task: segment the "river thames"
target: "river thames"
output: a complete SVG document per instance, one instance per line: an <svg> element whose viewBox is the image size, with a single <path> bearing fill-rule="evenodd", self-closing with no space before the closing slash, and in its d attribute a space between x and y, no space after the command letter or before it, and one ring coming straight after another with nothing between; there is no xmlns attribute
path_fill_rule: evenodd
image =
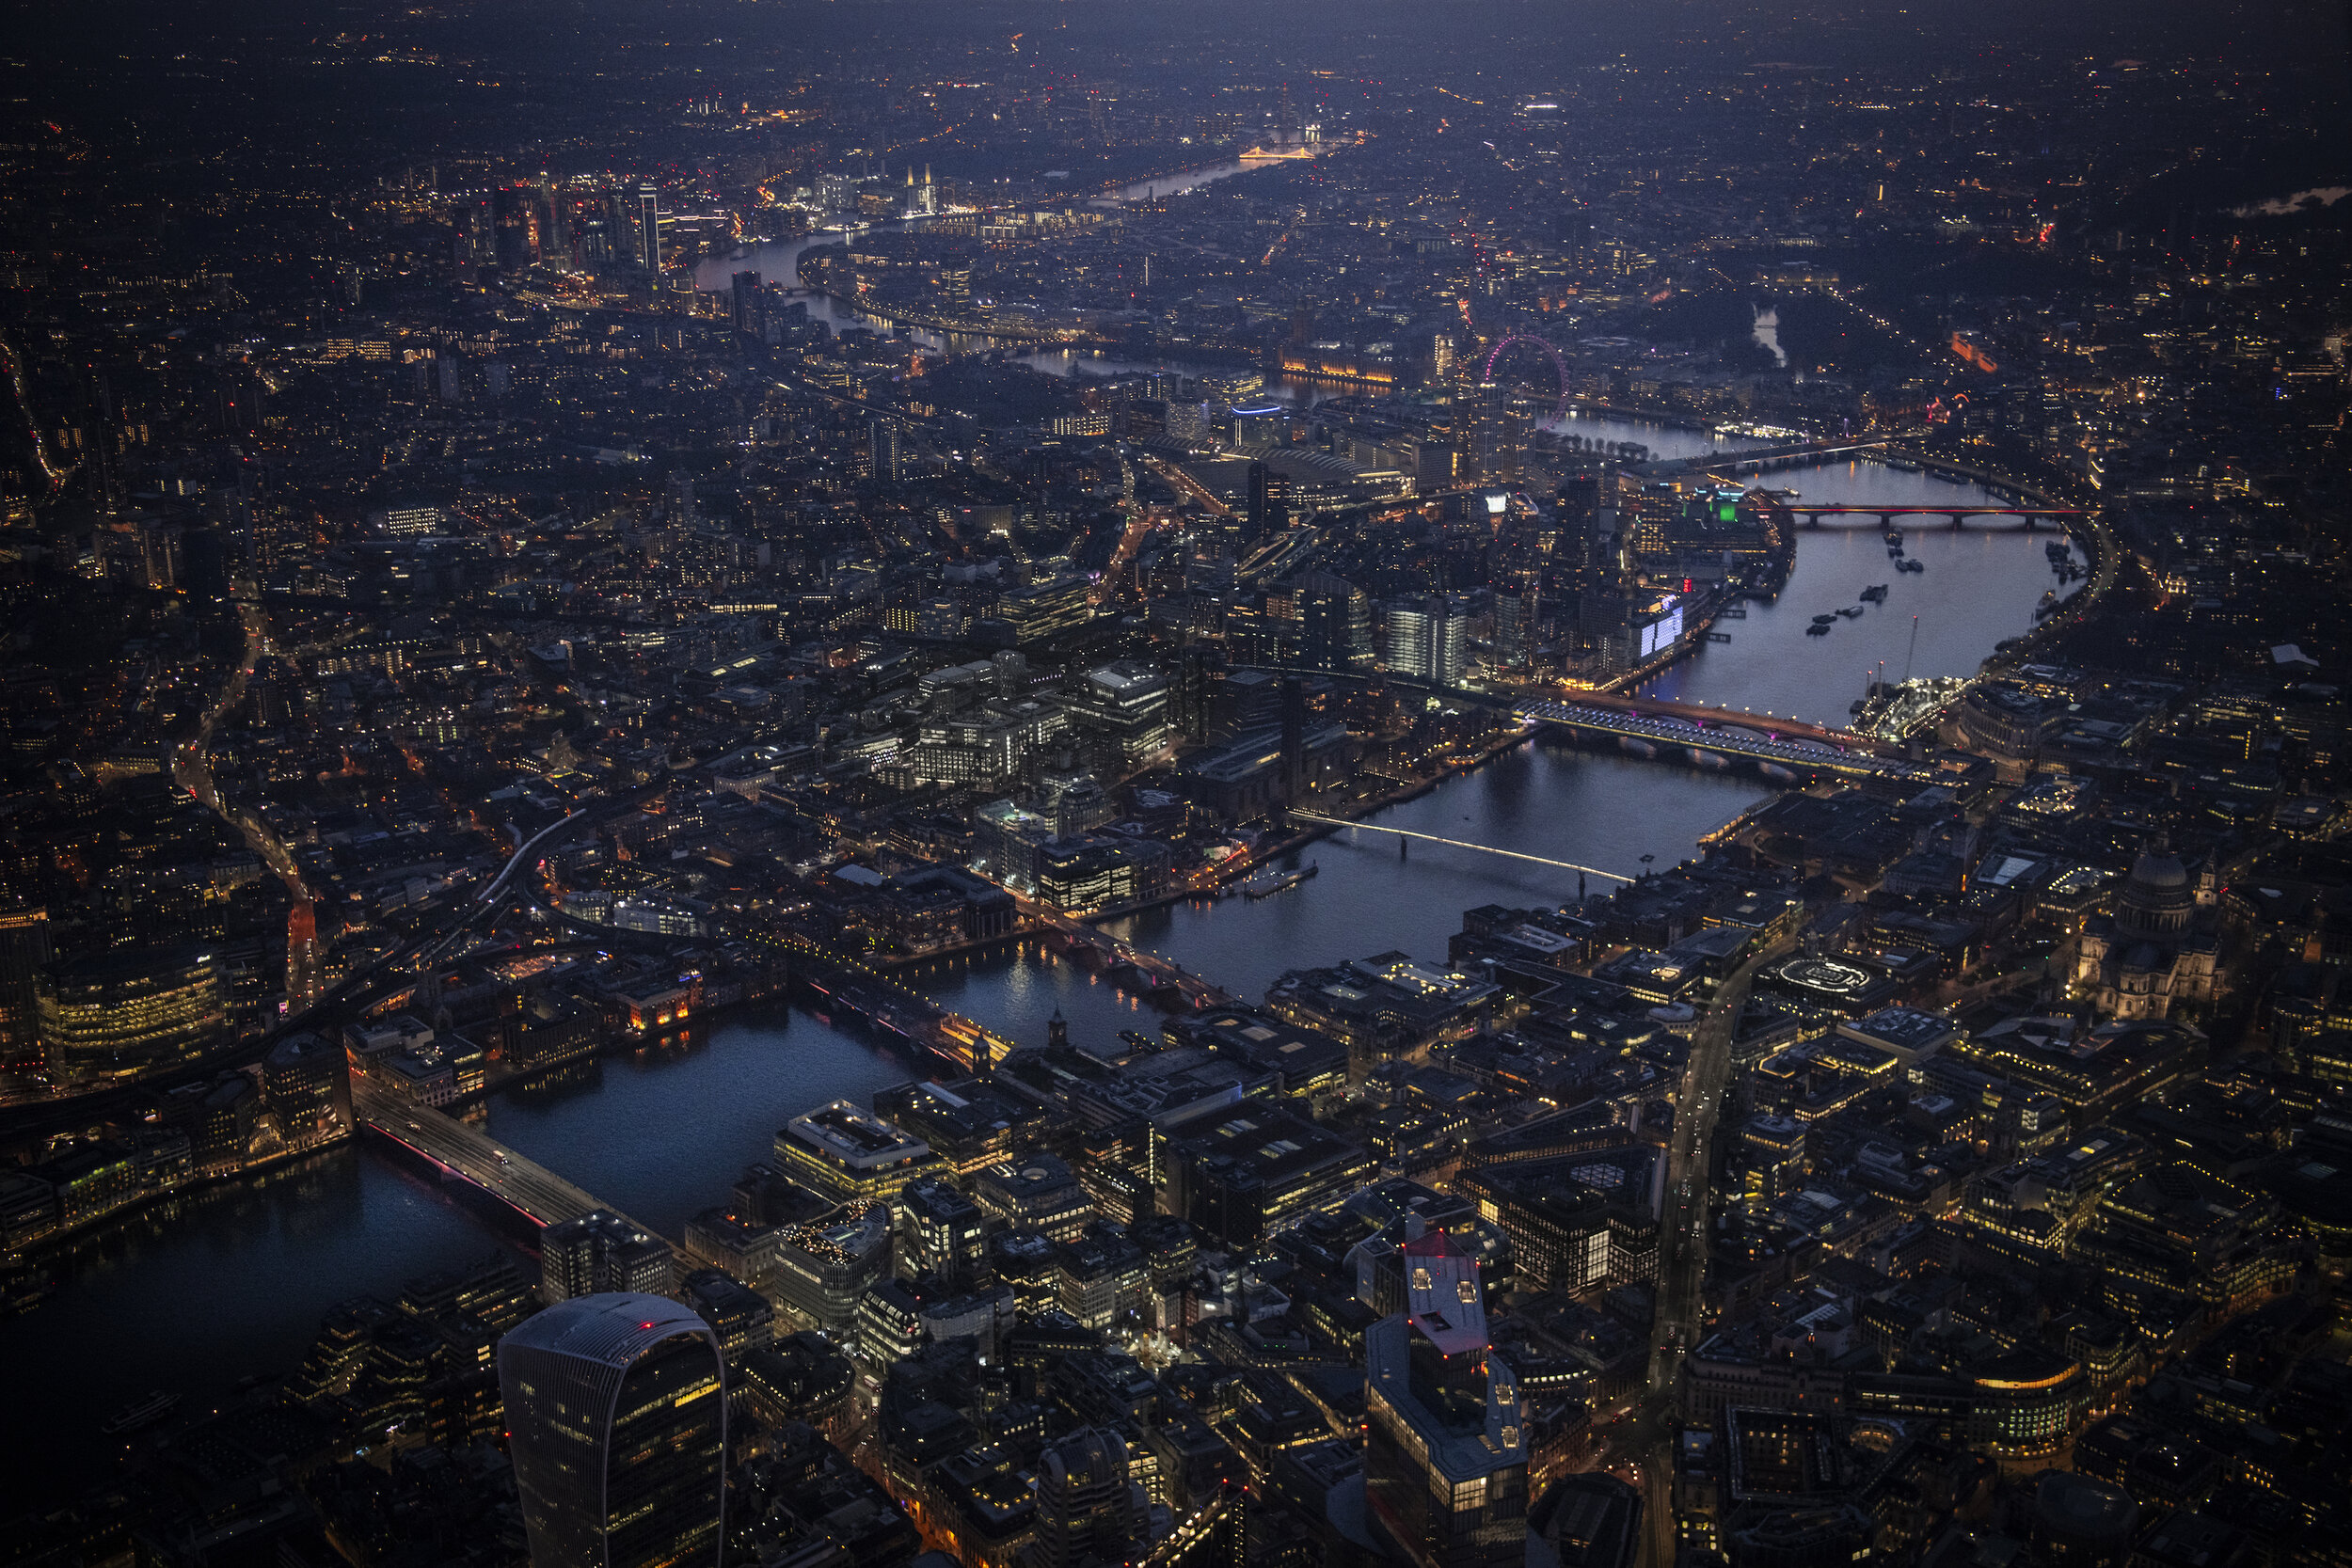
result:
<svg viewBox="0 0 2352 1568"><path fill-rule="evenodd" d="M57 1264L61 1289L34 1312L0 1323L0 1362L10 1368L13 1401L60 1417L9 1427L5 1471L10 1491L30 1501L93 1474L110 1443L97 1429L106 1413L157 1387L185 1391L193 1408L227 1396L242 1380L291 1371L328 1307L357 1294L395 1295L404 1279L515 1244L515 1237L410 1167L361 1143L261 1180L207 1192L88 1238ZM774 1130L796 1113L937 1069L832 1028L807 1012L779 1007L722 1022L690 1050L606 1058L565 1084L496 1093L482 1111L491 1134L672 1236L694 1210L722 1201L742 1167L768 1155ZM1907 546L1925 573L1895 574L1875 530L1805 531L1780 600L1722 624L1732 638L1671 669L1651 689L1712 704L1845 722L1867 665L1887 659L1889 676L1968 673L1997 641L2024 631L2051 577L2042 546L2052 536L1913 530ZM1438 959L1465 908L1556 904L1576 895L1575 874L1457 848L1342 831L1303 851L1317 878L1276 897L1184 903L1121 921L1117 933L1252 1000L1283 971L1396 949ZM1691 856L1698 840L1762 798L1758 782L1529 741L1375 819L1400 828L1633 874ZM1039 1041L1057 1007L1081 1039L1123 1028L1156 1030L1157 1011L1032 947L934 965L909 977L946 1004L1022 1042ZM1976 487L1863 464L1775 475L1812 501L1983 502ZM1573 429L1598 439L1643 439L1663 456L1706 436L1613 420L1581 420ZM1811 640L1803 626L1875 582L1890 583L1889 602Z"/></svg>

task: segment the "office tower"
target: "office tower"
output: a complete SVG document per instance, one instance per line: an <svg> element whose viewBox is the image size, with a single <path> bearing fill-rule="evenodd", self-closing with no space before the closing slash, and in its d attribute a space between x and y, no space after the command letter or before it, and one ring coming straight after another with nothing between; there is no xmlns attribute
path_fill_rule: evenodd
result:
<svg viewBox="0 0 2352 1568"><path fill-rule="evenodd" d="M1115 1433L1087 1428L1045 1449L1037 1471L1036 1552L1041 1568L1076 1568L1090 1558L1109 1565L1126 1561L1142 1532L1144 1505L1140 1488L1130 1481L1127 1447Z"/></svg>
<svg viewBox="0 0 2352 1568"><path fill-rule="evenodd" d="M498 1359L512 1459L533 1568L719 1568L722 1560L726 1427L723 1365L717 1336L694 1312L675 1301L642 1293L599 1293L565 1301L524 1321L501 1341Z"/></svg>
<svg viewBox="0 0 2352 1568"><path fill-rule="evenodd" d="M1520 663L1524 656L1526 625L1523 609L1534 601L1531 594L1524 601L1519 594L1499 594L1495 599L1493 641L1496 662L1506 666Z"/></svg>
<svg viewBox="0 0 2352 1568"><path fill-rule="evenodd" d="M502 274L516 274L539 260L538 225L534 206L537 191L529 185L507 185L493 192L494 233L494 258Z"/></svg>
<svg viewBox="0 0 2352 1568"><path fill-rule="evenodd" d="M40 1059L37 982L40 972L54 957L45 908L36 908L0 913L0 1066L30 1066Z"/></svg>
<svg viewBox="0 0 2352 1568"><path fill-rule="evenodd" d="M1387 610L1385 664L1391 673L1442 686L1457 684L1469 663L1471 617L1467 598L1431 594L1393 601Z"/></svg>
<svg viewBox="0 0 2352 1568"><path fill-rule="evenodd" d="M762 280L758 271L748 270L732 273L730 293L732 327L739 336L758 338L762 325Z"/></svg>
<svg viewBox="0 0 2352 1568"><path fill-rule="evenodd" d="M1366 1497L1369 1518L1416 1568L1516 1568L1526 1560L1527 1446L1515 1373L1490 1348L1476 1260L1441 1231L1409 1235L1403 1248L1406 1308L1366 1331Z"/></svg>
<svg viewBox="0 0 2352 1568"><path fill-rule="evenodd" d="M672 1259L669 1245L612 1211L600 1210L548 1227L542 1233L542 1298L550 1304L604 1292L668 1291L671 1282Z"/></svg>
<svg viewBox="0 0 2352 1568"><path fill-rule="evenodd" d="M567 217L567 204L558 194L548 172L543 169L536 177L534 186L536 199L535 214L539 226L541 259L562 265L570 261L571 238Z"/></svg>
<svg viewBox="0 0 2352 1568"><path fill-rule="evenodd" d="M464 234L461 240L461 261L476 264L494 262L496 255L496 227L492 196L487 192L469 198L465 205Z"/></svg>
<svg viewBox="0 0 2352 1568"><path fill-rule="evenodd" d="M1003 649L993 654L989 661L997 696L1006 701L1019 700L1028 694L1029 669L1027 657L1016 650Z"/></svg>
<svg viewBox="0 0 2352 1568"><path fill-rule="evenodd" d="M1166 750L1175 737L1169 715L1169 688L1165 672L1145 661L1121 659L1088 671L1077 692L1064 705L1071 724L1116 748L1123 766L1136 768Z"/></svg>
<svg viewBox="0 0 2352 1568"><path fill-rule="evenodd" d="M294 1147L330 1139L351 1130L352 1117L347 1053L338 1041L303 1031L281 1038L263 1058L262 1069L262 1096L269 1111L277 1117L282 1136Z"/></svg>
<svg viewBox="0 0 2352 1568"><path fill-rule="evenodd" d="M985 1217L976 1204L943 1179L930 1176L910 1183L901 1193L897 1212L896 1267L900 1275L910 1278L928 1276L942 1280L950 1290L967 1290L978 1283L987 1264Z"/></svg>
<svg viewBox="0 0 2352 1568"><path fill-rule="evenodd" d="M1251 539L1263 539L1289 527L1291 482L1287 476L1275 471L1263 461L1251 461L1248 471L1248 534Z"/></svg>
<svg viewBox="0 0 2352 1568"><path fill-rule="evenodd" d="M1618 530L1617 485L1614 475L1581 472L1566 476L1558 491L1556 533L1550 554L1550 564L1574 576L1581 587L1596 586L1614 578L1616 563L1616 536Z"/></svg>
<svg viewBox="0 0 2352 1568"><path fill-rule="evenodd" d="M1454 488L1462 466L1460 454L1450 440L1433 432L1431 437L1416 443L1414 449L1414 482L1416 492L1422 494L1432 494Z"/></svg>
<svg viewBox="0 0 2352 1568"><path fill-rule="evenodd" d="M658 276L662 261L661 252L658 191L650 182L639 186L635 217L639 262L647 272Z"/></svg>
<svg viewBox="0 0 2352 1568"><path fill-rule="evenodd" d="M841 1335L853 1327L859 1302L873 1285L890 1275L892 1206L884 1201L848 1206L807 1225L787 1227L778 1241L776 1264L770 1277L779 1303L802 1325Z"/></svg>
<svg viewBox="0 0 2352 1568"><path fill-rule="evenodd" d="M1371 599L1363 591L1335 575L1310 571L1295 578L1291 584L1301 631L1301 655L1304 661L1314 668L1340 671L1368 671L1374 662Z"/></svg>
<svg viewBox="0 0 2352 1568"><path fill-rule="evenodd" d="M1298 677L1284 676L1280 686L1280 758L1283 798L1285 803L1295 804L1304 795L1304 738L1307 712L1304 689Z"/></svg>
<svg viewBox="0 0 2352 1568"><path fill-rule="evenodd" d="M129 1078L186 1060L220 1039L229 1025L225 976L216 956L206 948L189 947L115 949L42 968L35 978L36 1008L42 1050L51 1072L63 1079Z"/></svg>
<svg viewBox="0 0 2352 1568"><path fill-rule="evenodd" d="M1476 389L1474 399L1466 416L1467 454L1470 460L1470 479L1477 483L1516 484L1520 476L1520 419L1508 404L1503 388L1495 383L1482 383Z"/></svg>
<svg viewBox="0 0 2352 1568"><path fill-rule="evenodd" d="M897 481L900 472L900 430L898 422L888 420L880 419L870 421L868 426L869 462L872 477L882 480Z"/></svg>
<svg viewBox="0 0 2352 1568"><path fill-rule="evenodd" d="M778 1164L794 1181L836 1202L858 1203L893 1199L907 1181L934 1172L941 1163L927 1144L848 1101L838 1100L793 1119L776 1133L774 1148Z"/></svg>

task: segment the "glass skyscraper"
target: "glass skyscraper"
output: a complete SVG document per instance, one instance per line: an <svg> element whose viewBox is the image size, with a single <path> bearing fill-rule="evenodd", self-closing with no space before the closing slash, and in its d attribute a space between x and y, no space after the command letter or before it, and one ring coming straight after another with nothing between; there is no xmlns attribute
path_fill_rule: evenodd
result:
<svg viewBox="0 0 2352 1568"><path fill-rule="evenodd" d="M534 1568L721 1568L726 1444L722 1354L716 1337L701 1318L675 1301L636 1292L577 1296L542 1311L508 1333L500 1349L500 1370L514 1465Z"/></svg>

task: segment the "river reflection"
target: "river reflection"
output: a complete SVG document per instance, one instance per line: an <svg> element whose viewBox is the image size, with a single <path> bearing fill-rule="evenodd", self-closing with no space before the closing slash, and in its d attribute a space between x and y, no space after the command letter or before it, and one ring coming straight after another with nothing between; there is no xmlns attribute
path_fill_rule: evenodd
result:
<svg viewBox="0 0 2352 1568"><path fill-rule="evenodd" d="M1464 910L1493 902L1514 907L1558 906L1578 893L1578 873L1424 841L1406 844L1377 832L1343 830L1283 863L1317 864L1318 875L1295 888L1258 901L1233 895L1146 911L1108 927L1124 940L1169 958L1251 1003L1283 972L1394 949L1440 960ZM1422 796L1367 819L1377 824L1638 876L1645 854L1659 869L1693 854L1696 841L1765 796L1757 782L1530 741ZM1089 973L1034 949L989 955L913 978L937 999L1023 1043L1041 1042L1053 1008L1061 1007L1074 1033L1158 1028L1158 1015ZM1594 892L1611 884L1591 878Z"/></svg>
<svg viewBox="0 0 2352 1568"><path fill-rule="evenodd" d="M1999 641L2029 631L2043 593L2061 593L2045 547L2064 536L2045 531L1954 529L1943 518L1919 518L1902 527L1906 555L1926 568L1916 575L1896 571L1877 526L1802 530L1790 579L1775 602L1745 606L1745 618L1718 623L1728 643L1707 644L1643 688L1656 695L1843 726L1881 661L1886 677L1971 674ZM1997 504L1980 485L1865 463L1845 463L1772 475L1763 483L1798 489L1801 503L1916 505ZM1864 586L1886 584L1887 599L1816 639L1805 634L1815 616L1855 605Z"/></svg>
<svg viewBox="0 0 2352 1568"><path fill-rule="evenodd" d="M98 1430L107 1414L157 1387L184 1392L193 1410L229 1397L241 1378L291 1371L330 1307L358 1293L393 1299L405 1280L519 1243L529 1227L457 1196L417 1165L362 1142L250 1181L210 1188L98 1232L56 1263L61 1289L32 1313L0 1321L0 1365L8 1368L9 1406L55 1416L0 1423L0 1506L30 1503L99 1476L118 1446ZM606 1057L556 1085L501 1090L485 1107L492 1134L674 1238L691 1212L723 1201L745 1165L770 1157L775 1130L791 1117L837 1097L865 1102L875 1089L933 1069L800 1012L779 1008L730 1017L691 1047Z"/></svg>

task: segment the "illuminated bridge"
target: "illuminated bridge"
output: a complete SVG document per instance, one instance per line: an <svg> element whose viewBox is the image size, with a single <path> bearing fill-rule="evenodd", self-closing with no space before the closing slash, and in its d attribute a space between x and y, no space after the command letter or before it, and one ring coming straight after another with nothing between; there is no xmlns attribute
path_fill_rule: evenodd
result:
<svg viewBox="0 0 2352 1568"><path fill-rule="evenodd" d="M1821 527L1825 517L1842 523L1874 520L1883 526L1893 526L1899 519L1937 518L1947 521L1952 528L1963 528L1971 517L2022 519L2022 527L2030 531L2043 520L2063 528L2069 520L2084 518L2090 515L2082 509L2042 506L1833 504L1814 505L1783 502L1786 511L1804 519L1806 527Z"/></svg>
<svg viewBox="0 0 2352 1568"><path fill-rule="evenodd" d="M1433 834L1365 822L1354 821L1295 809L1288 813L1293 819L1331 827L1382 833L1402 839L1425 842L1561 868L1626 883L1636 879L1597 867Z"/></svg>
<svg viewBox="0 0 2352 1568"><path fill-rule="evenodd" d="M1549 725L1591 736L1611 737L1633 754L1659 757L1677 752L1700 767L1726 768L1733 758L1748 760L1768 775L1795 783L1821 773L1851 779L1883 779L1921 785L1931 781L1931 769L1900 757L1882 754L1877 743L1808 724L1724 713L1698 719L1677 705L1600 701L1522 703L1513 711L1521 723Z"/></svg>
<svg viewBox="0 0 2352 1568"><path fill-rule="evenodd" d="M1883 447L1896 437L1890 434L1863 438L1829 439L1733 452L1709 451L1681 461L1681 467L1711 473L1762 472L1772 468L1810 464L1850 453Z"/></svg>
<svg viewBox="0 0 2352 1568"><path fill-rule="evenodd" d="M477 1188L542 1227L601 1210L619 1212L574 1184L442 1111L425 1106L379 1086L356 1072L351 1081L355 1123L396 1144L439 1169L446 1177ZM652 1228L631 1220L642 1230L658 1235Z"/></svg>

